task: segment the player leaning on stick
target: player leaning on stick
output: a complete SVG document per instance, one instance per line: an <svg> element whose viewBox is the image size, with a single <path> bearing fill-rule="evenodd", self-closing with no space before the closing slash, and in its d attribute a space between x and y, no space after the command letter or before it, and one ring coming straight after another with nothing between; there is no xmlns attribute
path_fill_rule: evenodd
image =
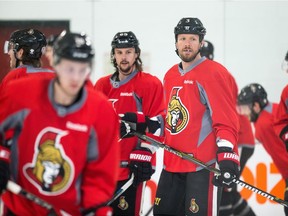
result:
<svg viewBox="0 0 288 216"><path fill-rule="evenodd" d="M138 40L133 32L130 31L126 32L118 32L112 40L111 61L115 69L114 73L98 80L95 85L95 89L99 90L108 96L116 111L124 121L121 125L121 136L122 140L118 143L121 147L121 153L120 174L118 178L117 190L127 181L133 172L134 177L133 187L129 187L117 200L112 203L115 215L129 215L138 216L141 212L141 208L143 192L145 185L145 181L149 180L155 169L155 157L152 149L146 148L151 146L146 144L138 138L129 136L129 127L137 130L142 133L152 134L159 136L163 136L164 118L163 86L158 78L150 74L142 71L142 62L140 57L141 51Z"/></svg>
<svg viewBox="0 0 288 216"><path fill-rule="evenodd" d="M214 167L218 165L222 173L216 179L212 173L188 161L186 161L167 151L164 152L164 166L159 181L154 206L154 215L175 215L179 216L190 215L208 216L217 215L222 189L211 184L214 177L214 184L218 186L232 186L231 181L239 176L239 164L237 152L238 120L235 104L235 97L233 94L235 88L233 78L225 68L217 62L201 57L200 51L206 31L201 21L197 18L191 18L187 17L180 20L174 30L176 42L176 52L182 61L169 69L164 78L164 90L166 98L166 102L167 112L165 124L165 143L176 149L192 155L210 165Z"/></svg>
<svg viewBox="0 0 288 216"><path fill-rule="evenodd" d="M72 215L80 215L80 210L92 207L99 207L94 214L98 216L110 215L112 208L101 205L110 200L115 190L118 171L119 158L120 154L118 141L119 137L119 125L118 118L112 106L104 95L97 93L92 89L88 89L85 85L91 72L92 62L94 55L90 39L84 34L70 33L63 31L55 43L54 48L54 62L56 79L46 79L33 76L29 78L12 82L6 86L5 92L1 95L0 102L2 107L0 111L0 189L5 210L4 215L47 215L47 210L34 203L5 190L7 182L9 178L31 193L51 204L58 216L62 210ZM13 128L15 132L11 146L5 145L3 134L8 128Z"/></svg>

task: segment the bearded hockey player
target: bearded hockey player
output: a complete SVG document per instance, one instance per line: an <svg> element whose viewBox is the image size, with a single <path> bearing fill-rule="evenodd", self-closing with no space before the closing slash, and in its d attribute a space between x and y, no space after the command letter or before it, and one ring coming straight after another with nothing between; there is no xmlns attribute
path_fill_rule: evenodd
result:
<svg viewBox="0 0 288 216"><path fill-rule="evenodd" d="M118 32L112 40L111 61L115 68L115 72L111 75L109 75L98 80L95 85L95 89L100 91L107 95L115 110L120 116L122 121L121 126L121 136L122 140L118 143L121 147L121 153L120 174L118 178L117 190L128 181L133 172L134 178L133 187L129 187L112 205L115 215L127 215L140 216L142 209L142 202L144 191L146 181L150 179L155 169L155 158L154 149L148 144L135 137L130 134L130 128L149 135L163 136L164 118L164 101L163 88L160 80L156 77L143 71L142 66L142 61L140 57L141 51L138 40L133 32L130 31L126 32Z"/></svg>

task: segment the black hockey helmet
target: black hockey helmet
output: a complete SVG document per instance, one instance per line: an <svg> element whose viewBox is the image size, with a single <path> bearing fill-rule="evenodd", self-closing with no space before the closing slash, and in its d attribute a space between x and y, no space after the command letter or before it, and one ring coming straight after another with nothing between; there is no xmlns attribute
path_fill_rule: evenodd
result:
<svg viewBox="0 0 288 216"><path fill-rule="evenodd" d="M204 42L202 48L201 46L200 52L201 56L204 56L209 59L212 60L214 59L214 48L213 44L209 41L207 40L202 41Z"/></svg>
<svg viewBox="0 0 288 216"><path fill-rule="evenodd" d="M177 25L174 29L174 31L176 42L177 40L177 36L180 34L195 34L199 35L199 40L202 41L206 33L206 30L201 21L197 18L193 18L187 17L189 18L183 18L179 21Z"/></svg>
<svg viewBox="0 0 288 216"><path fill-rule="evenodd" d="M138 53L140 49L139 48L139 42L135 35L132 31L127 31L129 32L119 32L114 36L112 41L111 44L113 51L115 47L116 48L127 48L134 47L137 53Z"/></svg>
<svg viewBox="0 0 288 216"><path fill-rule="evenodd" d="M13 51L16 52L20 50L21 48L24 50L25 54L28 58L39 59L42 55L45 49L47 42L46 43L46 38L44 34L38 30L34 29L24 29L22 30L17 30L12 33L9 40L9 44L12 48L13 46Z"/></svg>
<svg viewBox="0 0 288 216"><path fill-rule="evenodd" d="M60 34L54 34L50 35L47 39L47 46L53 46L54 43L59 35Z"/></svg>
<svg viewBox="0 0 288 216"><path fill-rule="evenodd" d="M253 104L257 101L260 105L261 109L262 109L267 105L268 101L267 97L267 93L263 87L259 84L255 83L252 83L242 88L240 93L238 96L238 104L241 105Z"/></svg>
<svg viewBox="0 0 288 216"><path fill-rule="evenodd" d="M54 63L57 64L61 58L78 61L87 62L92 62L92 60L94 56L94 52L90 38L84 33L75 33L67 32L65 29L58 37L55 42L53 47L54 53Z"/></svg>

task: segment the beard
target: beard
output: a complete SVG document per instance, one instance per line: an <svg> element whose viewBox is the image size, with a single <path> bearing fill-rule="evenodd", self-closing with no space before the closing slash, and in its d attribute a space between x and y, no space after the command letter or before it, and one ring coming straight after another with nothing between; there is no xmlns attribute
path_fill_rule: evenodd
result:
<svg viewBox="0 0 288 216"><path fill-rule="evenodd" d="M118 67L121 73L125 75L128 75L132 73L135 62L131 65L125 64L124 68L122 65L124 63L120 63L120 65Z"/></svg>
<svg viewBox="0 0 288 216"><path fill-rule="evenodd" d="M188 55L190 56L186 55L183 55L183 54L179 52L179 56L181 59L183 61L189 63L187 62L192 62L196 57L200 51L199 52L199 49L197 53L193 55Z"/></svg>
<svg viewBox="0 0 288 216"><path fill-rule="evenodd" d="M251 110L250 118L251 122L256 122L259 116L259 113L257 113L253 110Z"/></svg>
<svg viewBox="0 0 288 216"><path fill-rule="evenodd" d="M119 68L121 72L126 74L130 72L131 74L132 70L131 72L132 66L129 66L125 68L121 67L121 66L120 64Z"/></svg>

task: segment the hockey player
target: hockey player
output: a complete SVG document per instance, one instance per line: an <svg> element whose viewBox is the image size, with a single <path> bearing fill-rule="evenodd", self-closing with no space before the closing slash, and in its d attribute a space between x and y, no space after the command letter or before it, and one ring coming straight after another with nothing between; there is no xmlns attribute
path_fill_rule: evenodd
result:
<svg viewBox="0 0 288 216"><path fill-rule="evenodd" d="M274 125L276 133L281 139L284 143L286 147L287 152L288 150L288 86L287 84L283 90L282 89L281 97L278 109L275 120L275 124ZM282 66L282 70L288 73L288 52L287 52L283 61ZM287 200L288 198L288 192L287 194Z"/></svg>
<svg viewBox="0 0 288 216"><path fill-rule="evenodd" d="M42 77L54 77L54 73L52 70L41 68L41 57L45 50L45 47L47 43L45 35L37 29L23 29L21 30L17 30L12 33L9 40L5 42L4 48L4 52L10 56L10 68L12 69L3 79L0 85L0 93L10 81L14 80L31 75L38 75Z"/></svg>
<svg viewBox="0 0 288 216"><path fill-rule="evenodd" d="M231 93L234 87L233 78L227 70L223 66L200 55L200 50L203 45L203 41L206 31L201 21L197 18L182 18L174 29L176 44L176 52L182 61L169 69L164 78L164 90L166 98L167 108L167 114L165 124L165 143L170 146L176 149L192 155L211 166L214 167L218 165L221 171L221 175L216 177L214 174L197 165L183 159L167 151L164 152L164 166L159 181L154 206L154 215L205 215L210 216L218 214L218 209L220 201L222 188L215 187L211 182L214 176L214 184L218 186L232 186L232 179L239 177L239 164L237 152L238 124L238 119L235 106L235 96ZM225 157L227 152L231 157Z"/></svg>
<svg viewBox="0 0 288 216"><path fill-rule="evenodd" d="M273 124L278 107L278 104L269 102L267 96L265 89L260 84L256 83L251 83L243 88L238 96L239 112L244 115L245 115L254 123L255 131L255 136L257 140L261 143L274 162L286 183L286 188L288 185L288 154L286 151L286 149L281 140L274 131ZM286 189L284 198L286 201L288 197L288 193ZM288 215L287 207L285 209L285 214Z"/></svg>
<svg viewBox="0 0 288 216"><path fill-rule="evenodd" d="M45 50L45 54L44 52L46 58L47 58L49 65L50 68L53 69L53 45L59 35L60 34L54 34L50 35L47 39L47 45Z"/></svg>
<svg viewBox="0 0 288 216"><path fill-rule="evenodd" d="M133 187L129 187L112 205L115 215L119 216L121 215L136 216L141 214L142 201L144 192L145 182L150 179L155 169L155 154L152 156L154 152L150 145L148 145L137 138L130 135L130 127L142 133L153 134L157 136L163 136L164 120L164 104L163 87L160 80L156 77L143 71L142 66L142 61L140 57L141 51L138 40L133 32L130 31L126 32L118 32L114 37L111 44L112 48L111 53L111 61L115 68L115 72L111 75L106 76L98 80L95 85L95 89L100 91L108 96L116 111L124 122L121 123L121 136L122 140L120 141L121 151L120 176L119 174L117 189L127 182L133 172L134 178ZM148 158L148 160L140 159L142 158Z"/></svg>
<svg viewBox="0 0 288 216"><path fill-rule="evenodd" d="M56 78L52 79L45 79L33 76L15 81L8 84L0 99L0 134L3 135L5 130L13 127L15 131L12 144L8 147L0 138L0 188L5 209L4 215L48 215L47 210L24 198L13 194L9 191L4 192L9 177L26 190L34 194L52 205L57 215L62 215L61 210L71 215L80 215L80 210L92 207L97 208L95 215L100 216L107 216L112 214L111 207L102 205L110 200L116 187L120 154L118 141L119 137L119 120L112 106L104 95L91 89L86 88L85 83L90 75L94 52L89 38L84 34L62 32L55 44L54 59Z"/></svg>
<svg viewBox="0 0 288 216"><path fill-rule="evenodd" d="M214 47L212 43L211 42L207 40L203 40L203 45L200 50L200 53L202 57L204 56L209 59L212 60L214 59Z"/></svg>
<svg viewBox="0 0 288 216"><path fill-rule="evenodd" d="M219 211L219 215L224 216L235 215L250 216L254 216L255 214L245 199L242 198L240 194L237 190L237 186L235 185L231 188L223 188L222 196ZM241 174L248 160L252 155L254 151L255 144L255 140L252 129L251 124L249 120L246 116L239 114L239 123L240 127L238 141L238 147L240 159L240 174ZM200 51L201 55L211 60L215 59L214 58L214 46L210 41L204 40L204 43ZM236 107L237 105L238 87L234 78L235 84L235 93L234 91Z"/></svg>
<svg viewBox="0 0 288 216"><path fill-rule="evenodd" d="M283 142L285 145L287 153L288 151L288 86L287 84L283 90L282 89L281 97L276 115L274 123L274 128L276 133L280 138ZM288 52L287 52L284 59L282 63L282 70L287 73L288 73ZM285 200L288 200L288 191L287 182L286 180L286 185L284 197ZM284 208L286 216L288 215L288 209Z"/></svg>

